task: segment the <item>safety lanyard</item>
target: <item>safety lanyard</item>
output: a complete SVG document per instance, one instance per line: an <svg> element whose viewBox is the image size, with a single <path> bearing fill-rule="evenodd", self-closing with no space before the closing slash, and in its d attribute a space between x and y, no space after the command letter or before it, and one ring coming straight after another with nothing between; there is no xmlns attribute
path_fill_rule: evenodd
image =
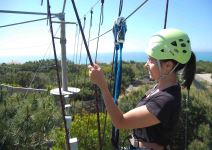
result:
<svg viewBox="0 0 212 150"><path fill-rule="evenodd" d="M114 80L114 87L113 94L114 102L117 106L118 104L118 99L120 92L121 86L122 68L122 54L123 44L125 40L126 27L126 23L124 18L123 17L119 17L115 23L113 28L114 40L114 55L113 62ZM111 141L115 149L119 149L119 130L117 129L113 126L112 129L112 136Z"/></svg>

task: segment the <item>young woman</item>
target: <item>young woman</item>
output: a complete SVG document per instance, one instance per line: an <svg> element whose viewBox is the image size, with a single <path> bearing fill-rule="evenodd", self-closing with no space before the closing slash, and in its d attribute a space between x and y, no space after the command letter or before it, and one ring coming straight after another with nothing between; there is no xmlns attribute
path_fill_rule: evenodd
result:
<svg viewBox="0 0 212 150"><path fill-rule="evenodd" d="M183 68L183 75L184 81L182 85L188 89L189 89L194 78L196 67L196 61L194 53L191 50L190 40L187 34L180 30L176 29L163 29L150 38L149 44L145 52L149 57L144 67L149 71L149 77L157 82L153 88L146 92L145 96L138 102L137 107L125 113L124 113L114 104L112 95L110 93L103 73L100 67L96 64L93 66L89 66L89 73L91 82L97 85L100 89L102 93L107 111L112 120L114 126L118 128L133 129L132 139L130 137L131 149L143 149L162 150L169 149L170 140L179 117L179 115L181 104L181 87L177 79L177 72Z"/></svg>

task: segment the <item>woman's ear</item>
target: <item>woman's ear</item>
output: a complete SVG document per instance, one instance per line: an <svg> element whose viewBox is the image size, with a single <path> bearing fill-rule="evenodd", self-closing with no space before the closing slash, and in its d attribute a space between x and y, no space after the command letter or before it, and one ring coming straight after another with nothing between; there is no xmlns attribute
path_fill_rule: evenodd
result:
<svg viewBox="0 0 212 150"><path fill-rule="evenodd" d="M171 61L167 61L163 63L165 72L167 74L173 69L174 65L175 64Z"/></svg>

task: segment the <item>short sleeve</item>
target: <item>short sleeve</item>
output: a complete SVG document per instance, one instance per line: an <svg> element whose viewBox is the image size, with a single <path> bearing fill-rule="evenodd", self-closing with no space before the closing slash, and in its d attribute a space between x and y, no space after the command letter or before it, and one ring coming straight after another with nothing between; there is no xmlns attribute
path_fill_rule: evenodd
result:
<svg viewBox="0 0 212 150"><path fill-rule="evenodd" d="M173 104L174 102L174 97L169 94L165 93L162 94L157 95L154 95L146 104L146 106L149 112L150 112L159 119L161 123L165 123L169 122L170 117L172 114L173 109L175 109Z"/></svg>

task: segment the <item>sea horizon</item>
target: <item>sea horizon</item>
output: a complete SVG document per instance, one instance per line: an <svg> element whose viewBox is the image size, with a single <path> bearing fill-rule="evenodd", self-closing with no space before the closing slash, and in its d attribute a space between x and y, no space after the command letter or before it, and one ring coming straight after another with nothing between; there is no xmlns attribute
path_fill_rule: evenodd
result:
<svg viewBox="0 0 212 150"><path fill-rule="evenodd" d="M45 58L44 58L41 56L25 57L27 56L17 56L14 60L14 58L7 57L1 58L1 55L0 58L0 64L5 63L20 63L20 64L31 61L36 61L43 60L54 59L53 57ZM146 62L148 56L143 52L123 52L122 55L122 60L125 61ZM205 51L199 52L201 51L196 51L198 52L195 52L197 62L198 61L207 61L212 62L212 51ZM111 63L113 60L113 53L99 53L97 56L97 62L102 63ZM67 55L67 61L71 61L77 64L86 64L86 59L87 55L85 54L81 54L81 58L80 56L75 57L72 55ZM91 55L93 62L95 58L95 54L91 54ZM89 60L87 60L87 63L89 63ZM59 56L58 59L60 59Z"/></svg>

